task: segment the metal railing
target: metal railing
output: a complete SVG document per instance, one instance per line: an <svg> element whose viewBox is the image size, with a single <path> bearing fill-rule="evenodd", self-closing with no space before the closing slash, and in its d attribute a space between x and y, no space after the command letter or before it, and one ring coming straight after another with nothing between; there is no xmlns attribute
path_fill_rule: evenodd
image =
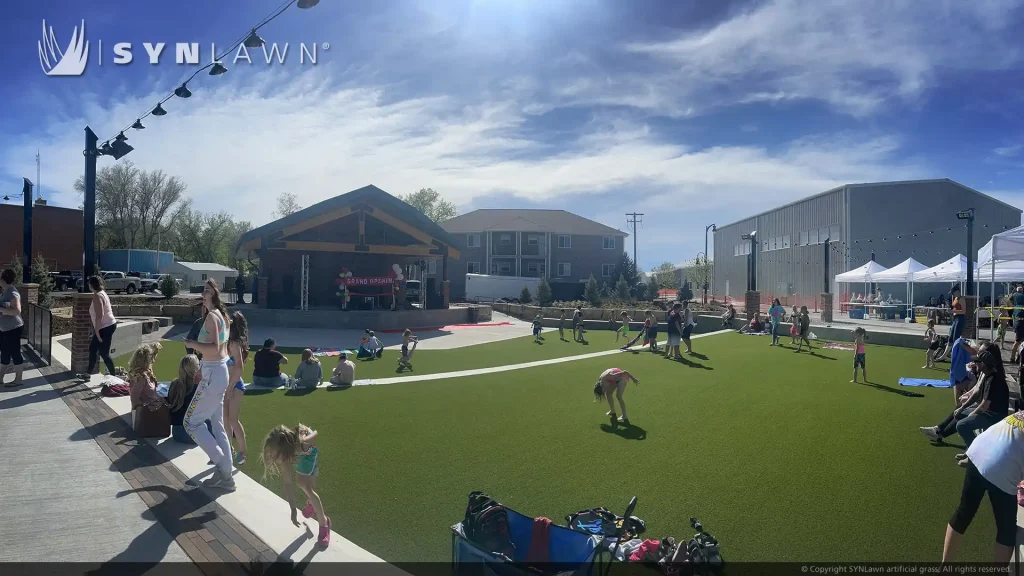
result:
<svg viewBox="0 0 1024 576"><path fill-rule="evenodd" d="M51 365L52 325L52 311L32 303L24 303L22 312L25 323L22 336L26 340L28 345L47 365Z"/></svg>

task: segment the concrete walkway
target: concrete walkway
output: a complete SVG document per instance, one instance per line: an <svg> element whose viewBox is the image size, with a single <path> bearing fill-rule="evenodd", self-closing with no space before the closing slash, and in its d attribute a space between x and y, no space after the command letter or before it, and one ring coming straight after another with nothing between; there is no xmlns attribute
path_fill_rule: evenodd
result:
<svg viewBox="0 0 1024 576"><path fill-rule="evenodd" d="M0 388L0 463L0 562L70 562L101 563L111 561L151 563L164 561L187 562L189 558L118 471L46 379L63 379L62 368L26 371L24 385L17 389Z"/></svg>

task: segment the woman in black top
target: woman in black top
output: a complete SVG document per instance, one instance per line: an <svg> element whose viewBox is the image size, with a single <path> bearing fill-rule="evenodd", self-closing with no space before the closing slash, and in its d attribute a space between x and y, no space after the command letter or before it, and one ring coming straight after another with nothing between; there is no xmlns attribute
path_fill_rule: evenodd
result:
<svg viewBox="0 0 1024 576"><path fill-rule="evenodd" d="M956 427L957 432L969 448L976 436L976 431L983 430L1007 417L1009 410L1009 393L999 347L993 343L986 343L975 361L983 375L983 381L975 396L967 401L966 405L974 407L968 416L957 422ZM966 453L955 455L959 465L966 467L967 463Z"/></svg>
<svg viewBox="0 0 1024 576"><path fill-rule="evenodd" d="M276 341L269 337L265 342L263 348L255 353L253 360L253 385L260 387L278 388L276 387L288 385L288 377L281 372L280 365L288 363L288 359L283 354L276 350Z"/></svg>

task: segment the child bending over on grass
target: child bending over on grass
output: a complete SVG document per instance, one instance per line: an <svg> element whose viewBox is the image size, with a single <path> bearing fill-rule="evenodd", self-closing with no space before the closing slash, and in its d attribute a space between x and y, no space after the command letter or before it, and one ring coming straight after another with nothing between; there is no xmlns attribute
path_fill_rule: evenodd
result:
<svg viewBox="0 0 1024 576"><path fill-rule="evenodd" d="M532 326L534 338L536 343L540 343L542 339L541 334L542 330L541 315L537 314L533 322Z"/></svg>
<svg viewBox="0 0 1024 576"><path fill-rule="evenodd" d="M922 368L927 369L936 367L934 358L939 346L938 336L935 330L935 323L934 319L928 319L925 335L925 340L929 345L926 354L926 364Z"/></svg>
<svg viewBox="0 0 1024 576"><path fill-rule="evenodd" d="M284 494L291 511L291 522L296 526L300 526L297 516L295 497L295 491L292 485L293 471L296 482L306 495L308 504L302 509L303 517L310 518L315 515L320 526L317 542L322 549L329 545L331 528L331 520L326 516L321 499L315 491L315 483L318 472L318 450L315 444L318 432L300 423L295 429L280 425L271 430L265 439L262 456L264 467L264 477L280 475L282 477Z"/></svg>
<svg viewBox="0 0 1024 576"><path fill-rule="evenodd" d="M565 342L564 333L564 329L565 317L566 313L565 309L560 309L559 326L558 324L560 340Z"/></svg>
<svg viewBox="0 0 1024 576"><path fill-rule="evenodd" d="M412 334L411 329L406 329L403 334L403 342L401 350L401 357L398 362L400 369L405 368L412 369L411 358L418 343L418 338Z"/></svg>
<svg viewBox="0 0 1024 576"><path fill-rule="evenodd" d="M857 371L859 365L865 382L867 382L866 369L865 349L866 331L863 327L857 327L854 332L855 355L854 358L854 370L852 383L857 383Z"/></svg>

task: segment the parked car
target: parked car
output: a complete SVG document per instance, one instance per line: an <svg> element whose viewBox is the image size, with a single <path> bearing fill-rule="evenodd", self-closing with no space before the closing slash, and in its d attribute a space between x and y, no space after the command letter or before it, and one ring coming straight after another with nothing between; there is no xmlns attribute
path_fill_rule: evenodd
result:
<svg viewBox="0 0 1024 576"><path fill-rule="evenodd" d="M61 270L56 272L51 272L50 276L54 284L54 290L59 292L78 289L82 281L82 271Z"/></svg>
<svg viewBox="0 0 1024 576"><path fill-rule="evenodd" d="M140 278L136 276L128 276L123 272L104 272L101 273L105 287L108 292L133 294L139 291L142 286L142 282Z"/></svg>

